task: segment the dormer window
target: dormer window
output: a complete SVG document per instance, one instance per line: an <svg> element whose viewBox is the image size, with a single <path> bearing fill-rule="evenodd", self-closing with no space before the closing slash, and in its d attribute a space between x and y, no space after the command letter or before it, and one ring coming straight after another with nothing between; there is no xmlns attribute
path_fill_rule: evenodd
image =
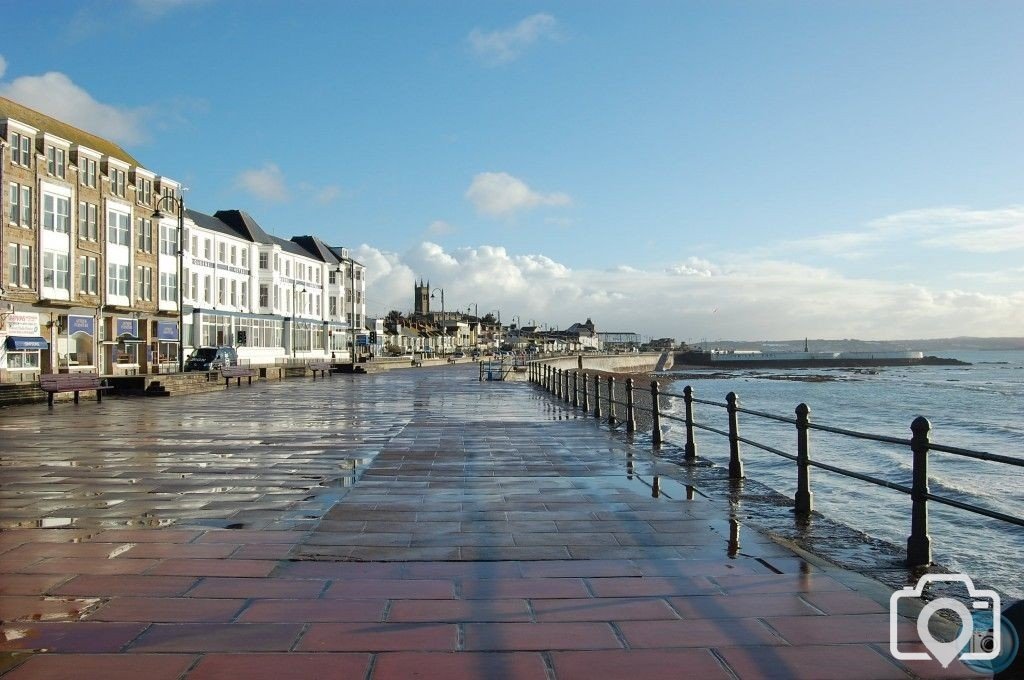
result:
<svg viewBox="0 0 1024 680"><path fill-rule="evenodd" d="M119 197L124 198L125 196L126 180L126 172L123 170L111 167L108 171L108 175L110 182L110 189L112 194Z"/></svg>
<svg viewBox="0 0 1024 680"><path fill-rule="evenodd" d="M79 180L81 185L94 188L96 187L97 174L97 162L96 160L79 155Z"/></svg>
<svg viewBox="0 0 1024 680"><path fill-rule="evenodd" d="M65 178L66 168L66 156L67 152L63 149L50 145L46 147L47 169L49 175L63 179Z"/></svg>
<svg viewBox="0 0 1024 680"><path fill-rule="evenodd" d="M137 177L136 186L137 203L144 205L150 205L152 200L153 183L149 178Z"/></svg>
<svg viewBox="0 0 1024 680"><path fill-rule="evenodd" d="M25 167L31 167L31 162L32 138L23 134L12 132L10 137L11 163Z"/></svg>

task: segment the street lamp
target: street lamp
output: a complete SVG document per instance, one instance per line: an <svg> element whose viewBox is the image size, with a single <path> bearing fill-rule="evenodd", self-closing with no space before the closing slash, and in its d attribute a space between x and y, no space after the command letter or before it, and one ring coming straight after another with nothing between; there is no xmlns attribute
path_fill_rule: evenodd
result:
<svg viewBox="0 0 1024 680"><path fill-rule="evenodd" d="M162 220L165 216L160 210L162 203L169 200L178 213L178 258L177 278L178 298L177 302L178 310L178 322L177 326L178 344L178 373L184 372L183 306L183 273L184 251L183 242L185 209L183 195L179 197L172 194L166 194L157 201L155 210L152 217L157 220Z"/></svg>
<svg viewBox="0 0 1024 680"><path fill-rule="evenodd" d="M447 334L445 306L444 296L444 292L443 288L435 288L431 293L431 299L435 299L435 292L440 291L440 298L442 309L442 354L444 356L447 344L446 339Z"/></svg>

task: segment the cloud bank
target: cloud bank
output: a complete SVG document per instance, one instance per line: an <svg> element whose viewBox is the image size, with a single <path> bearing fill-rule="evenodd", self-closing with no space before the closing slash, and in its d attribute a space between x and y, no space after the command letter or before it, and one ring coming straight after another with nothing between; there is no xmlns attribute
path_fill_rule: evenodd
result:
<svg viewBox="0 0 1024 680"><path fill-rule="evenodd" d="M484 63L490 65L502 65L516 60L530 47L544 40L550 40L558 38L557 21L552 15L539 13L526 17L511 27L489 31L477 27L472 29L467 37L467 41L474 54Z"/></svg>
<svg viewBox="0 0 1024 680"><path fill-rule="evenodd" d="M496 217L510 217L517 213L541 206L566 206L572 203L571 197L561 192L544 193L533 190L522 180L504 172L485 172L475 175L464 196L480 214Z"/></svg>

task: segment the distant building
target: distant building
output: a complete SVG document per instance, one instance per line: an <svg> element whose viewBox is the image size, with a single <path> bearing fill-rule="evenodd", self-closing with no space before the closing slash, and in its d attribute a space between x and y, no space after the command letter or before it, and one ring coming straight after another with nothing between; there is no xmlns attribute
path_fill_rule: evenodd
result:
<svg viewBox="0 0 1024 680"><path fill-rule="evenodd" d="M597 334L604 349L610 350L619 349L630 349L639 347L642 341L640 334L633 332L601 332Z"/></svg>

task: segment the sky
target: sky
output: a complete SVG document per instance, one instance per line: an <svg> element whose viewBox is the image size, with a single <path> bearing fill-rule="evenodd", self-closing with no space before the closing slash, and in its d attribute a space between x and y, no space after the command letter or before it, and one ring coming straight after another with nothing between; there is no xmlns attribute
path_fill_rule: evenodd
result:
<svg viewBox="0 0 1024 680"><path fill-rule="evenodd" d="M0 47L0 94L120 143L149 169L185 183L188 207L205 212L242 208L277 237L312 234L350 249L368 268L368 314L411 310L413 282L422 277L444 292L446 307L500 313L503 321L562 328L591 317L598 329L688 340L827 338L892 339L959 336L1024 336L1024 3L975 1L624 2L348 2L240 0L0 0L7 29Z"/></svg>

